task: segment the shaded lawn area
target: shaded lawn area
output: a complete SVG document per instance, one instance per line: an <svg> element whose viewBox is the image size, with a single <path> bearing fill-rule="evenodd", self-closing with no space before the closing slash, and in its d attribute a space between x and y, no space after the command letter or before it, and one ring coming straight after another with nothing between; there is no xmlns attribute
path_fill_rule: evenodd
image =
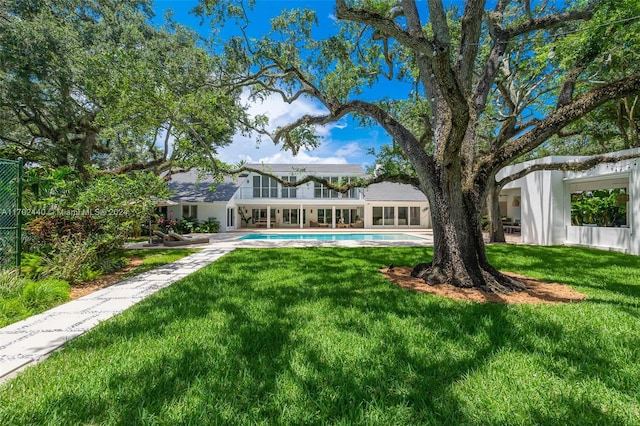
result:
<svg viewBox="0 0 640 426"><path fill-rule="evenodd" d="M563 247L488 246L491 261L501 269L572 286L590 296L586 302L566 305L501 305L460 302L404 290L386 281L377 270L389 264L412 265L431 255L430 248L332 248L237 250L69 343L64 350L0 387L0 424L491 424L640 424L640 258L615 253Z"/></svg>

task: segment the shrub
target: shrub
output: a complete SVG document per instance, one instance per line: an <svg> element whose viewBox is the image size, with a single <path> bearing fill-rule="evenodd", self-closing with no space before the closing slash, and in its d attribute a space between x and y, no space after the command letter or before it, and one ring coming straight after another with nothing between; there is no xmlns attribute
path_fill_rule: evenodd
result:
<svg viewBox="0 0 640 426"><path fill-rule="evenodd" d="M44 261L42 256L34 253L27 253L23 252L21 259L21 267L20 267L22 275L29 279L36 279L40 278L42 274L45 270Z"/></svg>
<svg viewBox="0 0 640 426"><path fill-rule="evenodd" d="M17 270L13 269L2 269L0 272L0 299L10 299L18 296L21 292L24 287L29 281L20 277Z"/></svg>
<svg viewBox="0 0 640 426"><path fill-rule="evenodd" d="M25 228L26 232L34 236L35 242L47 246L53 245L61 238L73 238L83 240L103 232L98 223L90 215L82 215L77 217L53 216L44 216L35 218L28 223Z"/></svg>
<svg viewBox="0 0 640 426"><path fill-rule="evenodd" d="M0 327L3 327L26 318L32 314L30 310L26 308L20 299L0 300Z"/></svg>
<svg viewBox="0 0 640 426"><path fill-rule="evenodd" d="M22 300L23 304L27 309L31 309L36 312L40 312L65 301L69 300L70 296L70 286L66 281L50 279L33 282L29 282L24 288L22 292Z"/></svg>

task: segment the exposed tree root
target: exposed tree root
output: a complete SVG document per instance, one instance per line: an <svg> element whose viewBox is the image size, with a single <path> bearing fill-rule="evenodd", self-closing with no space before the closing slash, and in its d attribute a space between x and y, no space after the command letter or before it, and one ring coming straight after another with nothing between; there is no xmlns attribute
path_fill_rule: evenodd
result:
<svg viewBox="0 0 640 426"><path fill-rule="evenodd" d="M411 273L412 277L423 279L428 285L449 284L461 288L476 288L484 292L503 294L524 290L526 287L525 283L518 279L513 277L507 276L492 268L486 269L481 269L479 276L472 277L469 273L455 273L453 268L444 268L435 266L431 263L420 263L414 267Z"/></svg>

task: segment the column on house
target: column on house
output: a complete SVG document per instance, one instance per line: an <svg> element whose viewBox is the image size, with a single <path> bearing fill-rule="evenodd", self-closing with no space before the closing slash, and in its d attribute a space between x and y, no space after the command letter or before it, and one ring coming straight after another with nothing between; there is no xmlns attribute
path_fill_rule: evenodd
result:
<svg viewBox="0 0 640 426"><path fill-rule="evenodd" d="M335 206L332 206L332 222L331 226L334 230L336 227L336 210Z"/></svg>
<svg viewBox="0 0 640 426"><path fill-rule="evenodd" d="M267 205L267 215L266 220L267 220L266 224L266 228L269 229L270 229L271 217L271 210L270 205Z"/></svg>
<svg viewBox="0 0 640 426"><path fill-rule="evenodd" d="M300 229L303 229L304 225L303 208L302 204L300 204L299 208L299 212L298 216L299 220L299 225Z"/></svg>

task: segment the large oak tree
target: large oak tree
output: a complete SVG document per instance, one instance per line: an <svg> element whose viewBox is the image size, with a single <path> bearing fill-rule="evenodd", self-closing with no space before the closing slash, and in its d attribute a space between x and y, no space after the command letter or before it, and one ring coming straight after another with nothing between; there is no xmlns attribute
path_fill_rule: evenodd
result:
<svg viewBox="0 0 640 426"><path fill-rule="evenodd" d="M218 58L210 53L193 30L177 25L170 20L162 27L152 24L151 0L131 0L112 2L69 0L0 0L0 155L7 157L23 157L25 161L55 167L73 167L87 178L92 167L103 173L119 173L134 170L151 170L157 173L176 167L187 167L200 163L207 154L228 143L237 128L237 116L244 113L237 103L238 93L221 88L217 81Z"/></svg>
<svg viewBox="0 0 640 426"><path fill-rule="evenodd" d="M228 50L234 64L245 61L245 75L234 83L251 88L253 94L278 93L289 103L302 96L314 99L323 105L327 113L316 116L304 116L268 135L294 152L300 145L316 143L312 126L327 124L351 115L384 128L400 149L416 175L405 180L416 183L429 199L434 233L434 256L431 262L416 266L413 272L431 283L445 282L464 287L480 287L503 292L521 285L497 271L487 260L480 222L481 212L498 170L536 148L571 123L609 101L639 92L640 76L635 65L595 81L585 78L597 66L602 66L599 42L619 40L634 23L633 15L624 16L625 2L599 1L572 2L560 10L547 2L497 0L490 9L484 0L466 0L460 9L447 11L441 0L362 1L336 0L336 35L319 41L312 38L316 18L312 10L288 10L272 22L272 32L259 40L241 37L230 40ZM244 8L230 1L203 1L207 13L231 11L235 18L242 18ZM388 96L375 99L369 87L390 85ZM564 43L576 43L570 57L557 57ZM390 92L397 93L402 82L408 87L400 100ZM615 21L606 20L611 10L619 11ZM632 54L621 47L616 54L622 56Z"/></svg>

